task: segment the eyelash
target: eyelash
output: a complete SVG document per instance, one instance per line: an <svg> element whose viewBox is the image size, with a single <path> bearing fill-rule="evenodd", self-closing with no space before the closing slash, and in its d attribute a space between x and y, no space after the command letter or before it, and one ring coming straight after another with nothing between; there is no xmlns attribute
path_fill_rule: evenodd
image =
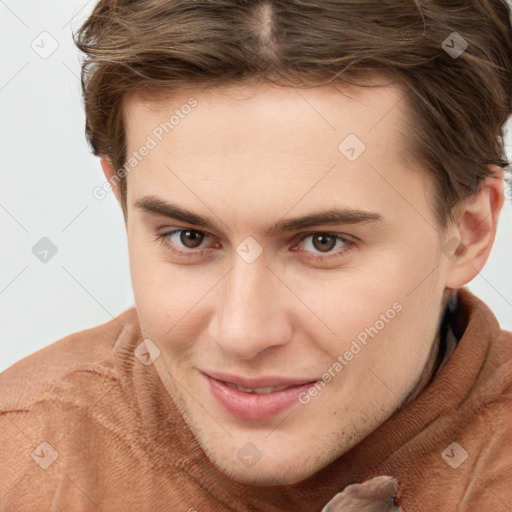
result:
<svg viewBox="0 0 512 512"><path fill-rule="evenodd" d="M311 236L318 235L326 235L335 238L345 244L341 251L333 252L329 252L327 256L319 254L311 256L307 256L307 258L318 262L327 260L336 257L342 256L347 252L357 245L355 241L345 236L330 232L316 231L311 232L301 233L299 241L300 242ZM160 234L155 237L163 246L182 257L189 258L193 258L204 253L202 249L197 250L193 249L182 251L171 246L169 239L172 235L184 231L190 231L204 235L207 237L210 236L203 232L187 228L179 228Z"/></svg>

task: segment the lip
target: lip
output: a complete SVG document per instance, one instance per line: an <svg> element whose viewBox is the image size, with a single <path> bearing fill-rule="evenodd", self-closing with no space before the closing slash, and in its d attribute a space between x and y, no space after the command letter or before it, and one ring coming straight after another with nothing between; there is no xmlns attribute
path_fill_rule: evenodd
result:
<svg viewBox="0 0 512 512"><path fill-rule="evenodd" d="M225 410L235 417L252 420L261 420L271 418L288 409L298 402L299 395L308 390L317 380L301 380L278 377L249 378L216 372L202 373L208 382L212 395ZM226 382L236 384L246 388L276 387L281 386L292 386L286 389L265 394L257 394L244 392L227 385Z"/></svg>
<svg viewBox="0 0 512 512"><path fill-rule="evenodd" d="M207 376L220 381L229 382L247 388L275 387L284 386L293 386L316 382L318 379L304 379L288 378L280 376L269 376L257 378L249 378L221 372L210 371L206 372L202 372Z"/></svg>

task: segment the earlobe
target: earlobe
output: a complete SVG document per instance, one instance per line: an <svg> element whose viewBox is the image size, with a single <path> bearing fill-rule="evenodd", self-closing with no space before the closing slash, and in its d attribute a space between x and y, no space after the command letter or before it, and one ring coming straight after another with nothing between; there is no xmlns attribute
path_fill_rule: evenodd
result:
<svg viewBox="0 0 512 512"><path fill-rule="evenodd" d="M499 215L504 202L503 187L503 174L498 167L494 176L486 178L479 191L464 201L459 208L455 226L455 231L451 231L442 248L442 252L449 260L449 265L447 273L446 287L453 289L461 288L473 279L483 268L489 256L495 238Z"/></svg>
<svg viewBox="0 0 512 512"><path fill-rule="evenodd" d="M102 167L104 175L118 202L121 204L121 197L119 184L119 180L115 173L114 168L110 160L107 156L102 155L100 158L101 167Z"/></svg>

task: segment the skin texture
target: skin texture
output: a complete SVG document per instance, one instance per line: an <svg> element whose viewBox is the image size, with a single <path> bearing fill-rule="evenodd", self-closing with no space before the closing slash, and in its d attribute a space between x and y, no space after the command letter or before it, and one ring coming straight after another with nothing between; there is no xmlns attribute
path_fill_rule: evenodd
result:
<svg viewBox="0 0 512 512"><path fill-rule="evenodd" d="M132 282L142 333L162 351L154 363L162 380L207 455L223 471L241 482L279 484L298 482L316 472L354 446L421 391L428 382L437 351L437 332L446 293L467 284L482 268L491 249L502 200L502 180L489 178L480 192L465 202L445 233L439 231L431 204L429 177L419 164L414 168L404 163L403 146L409 120L402 91L397 85L361 89L345 86L298 89L268 85L184 91L157 101L135 95L125 104L128 156L139 149L156 128L193 96L198 103L127 175L127 231ZM319 379L350 349L352 341L397 303L402 307L340 371L330 370L335 376L305 405L300 403L268 420L247 420L233 417L215 401L201 372L220 371L247 377L279 376L305 380ZM277 235L264 234L277 221L337 207L377 212L384 220L358 224L320 225ZM148 194L210 218L217 228L209 229L141 211L134 204ZM187 248L179 233L163 243L156 236L180 228L194 229L205 235L198 248ZM367 148L352 162L337 147L350 134L356 134ZM251 264L244 260L235 250L250 235L263 250ZM355 245L327 240L327 253L309 231L347 236ZM249 442L259 461L250 467L239 460L238 453ZM101 158L106 178L111 179L114 170L106 157ZM331 257L322 262L313 259L322 255ZM192 253L188 258L171 249ZM118 186L113 190L120 201Z"/></svg>

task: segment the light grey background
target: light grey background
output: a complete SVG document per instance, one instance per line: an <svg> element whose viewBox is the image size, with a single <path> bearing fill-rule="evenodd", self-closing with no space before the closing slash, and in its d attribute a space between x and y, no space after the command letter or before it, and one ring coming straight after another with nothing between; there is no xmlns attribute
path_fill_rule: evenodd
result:
<svg viewBox="0 0 512 512"><path fill-rule="evenodd" d="M95 1L54 0L50 2L0 0L0 165L2 185L0 191L0 224L2 236L0 247L0 319L2 331L0 372L22 358L72 333L104 323L133 305L125 230L121 211L111 193L103 200L94 199L92 190L105 182L97 157L91 155L84 136L84 116L81 103L78 53L72 42L71 32L89 13ZM505 329L512 331L512 205L509 199L502 213L496 242L488 262L479 276L468 287L489 305ZM45 263L41 262L32 252L34 245L43 237L49 238L59 251ZM512 151L512 130L508 129L507 144L509 155Z"/></svg>

